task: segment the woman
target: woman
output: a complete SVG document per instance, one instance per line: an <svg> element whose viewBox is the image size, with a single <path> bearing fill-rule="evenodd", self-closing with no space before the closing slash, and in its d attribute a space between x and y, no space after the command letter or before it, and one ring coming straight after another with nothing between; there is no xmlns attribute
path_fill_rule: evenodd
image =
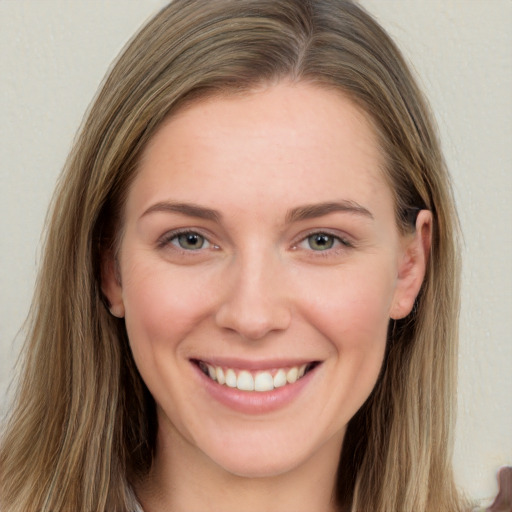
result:
<svg viewBox="0 0 512 512"><path fill-rule="evenodd" d="M458 304L457 224L449 182L428 109L397 48L369 15L349 1L175 0L142 29L119 58L96 99L68 161L53 204L18 398L0 453L0 503L8 510L136 510L139 502L144 510L274 510L451 511L468 509L455 490L450 463Z"/></svg>

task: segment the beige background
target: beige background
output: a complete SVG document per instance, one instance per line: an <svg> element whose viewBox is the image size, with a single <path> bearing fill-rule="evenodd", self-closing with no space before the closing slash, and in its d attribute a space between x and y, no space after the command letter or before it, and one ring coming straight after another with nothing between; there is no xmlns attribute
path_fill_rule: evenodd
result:
<svg viewBox="0 0 512 512"><path fill-rule="evenodd" d="M496 492L495 473L500 465L512 463L512 91L512 0L362 0L361 4L369 9L389 31L414 66L437 117L448 163L452 171L465 239L458 426L456 440L455 463L457 481L474 498L488 499ZM28 311L40 249L39 240L48 201L78 125L109 64L136 28L164 3L160 0L0 0L0 292L0 410L5 411L7 388L21 340L16 335Z"/></svg>

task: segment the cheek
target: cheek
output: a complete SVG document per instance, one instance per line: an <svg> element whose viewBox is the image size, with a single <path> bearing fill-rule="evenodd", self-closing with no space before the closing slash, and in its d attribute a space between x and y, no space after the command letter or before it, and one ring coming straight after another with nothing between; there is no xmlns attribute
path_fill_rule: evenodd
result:
<svg viewBox="0 0 512 512"><path fill-rule="evenodd" d="M303 303L303 312L333 343L339 352L352 349L362 350L366 347L371 348L376 344L382 344L385 340L389 318L389 314L396 282L392 269L387 265L384 270L377 265L357 266L345 268L330 272L324 276L315 275L315 287L310 287L312 291Z"/></svg>
<svg viewBox="0 0 512 512"><path fill-rule="evenodd" d="M123 281L123 299L125 307L125 318L128 335L134 354L150 350L160 350L173 351L179 346L179 342L209 314L211 307L211 286L203 280L197 278L197 269L192 268L175 270L172 266L159 262L135 263L130 266L127 279Z"/></svg>
<svg viewBox="0 0 512 512"><path fill-rule="evenodd" d="M310 273L302 272L302 286L294 288L300 315L306 329L313 327L315 331L308 338L328 350L324 363L325 386L329 391L324 395L325 402L317 419L319 424L325 424L329 434L333 434L343 429L368 398L376 383L383 364L389 320L389 307L392 299L394 284L392 264L383 266L374 260L372 264L364 265L360 262L320 272L316 269Z"/></svg>

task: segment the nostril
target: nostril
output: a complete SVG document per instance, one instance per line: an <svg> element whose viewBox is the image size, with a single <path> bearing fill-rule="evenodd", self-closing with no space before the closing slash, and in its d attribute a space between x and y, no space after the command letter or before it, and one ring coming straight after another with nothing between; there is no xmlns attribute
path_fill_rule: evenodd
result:
<svg viewBox="0 0 512 512"><path fill-rule="evenodd" d="M243 338L249 340L257 340L261 339L271 332L276 331L281 331L287 329L290 324L291 316L288 310L283 306L267 304L253 305L237 302L231 303L223 304L217 313L215 319L218 326L229 331L235 332Z"/></svg>

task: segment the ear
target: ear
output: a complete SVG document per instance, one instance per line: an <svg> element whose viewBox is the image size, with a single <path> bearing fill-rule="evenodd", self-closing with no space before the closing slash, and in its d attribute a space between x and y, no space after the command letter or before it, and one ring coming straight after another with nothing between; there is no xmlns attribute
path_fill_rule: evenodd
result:
<svg viewBox="0 0 512 512"><path fill-rule="evenodd" d="M125 310L123 300L122 288L118 262L112 253L109 253L103 257L101 268L101 284L103 293L108 302L109 309L112 315L118 318L123 318L125 314Z"/></svg>
<svg viewBox="0 0 512 512"><path fill-rule="evenodd" d="M414 233L403 237L403 248L398 267L398 272L397 283L390 312L390 316L394 321L405 317L411 312L425 276L431 244L432 234L432 213L428 210L421 210L418 214Z"/></svg>

